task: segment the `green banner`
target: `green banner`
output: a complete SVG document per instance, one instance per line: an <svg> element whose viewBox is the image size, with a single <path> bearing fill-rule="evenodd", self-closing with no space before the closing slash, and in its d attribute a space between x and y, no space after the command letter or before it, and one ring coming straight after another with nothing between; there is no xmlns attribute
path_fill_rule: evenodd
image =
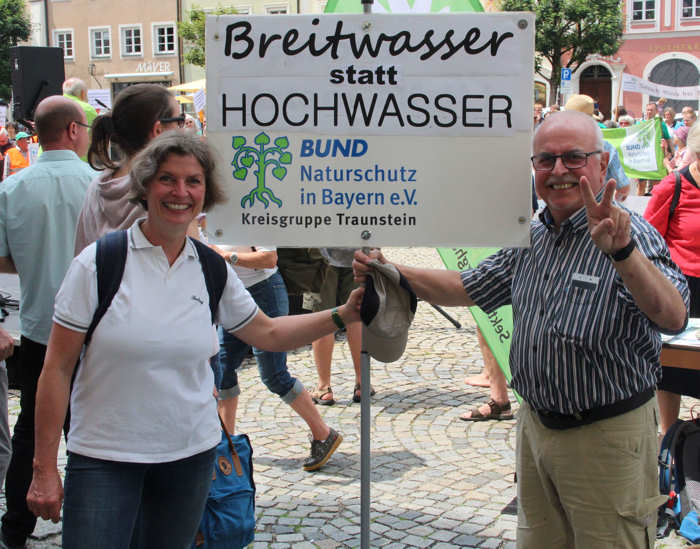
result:
<svg viewBox="0 0 700 549"><path fill-rule="evenodd" d="M476 306L469 309L506 378L510 385L512 377L509 364L509 356L513 331L512 307L510 305L501 307L488 315ZM481 261L497 252L500 248L436 248L447 269L460 271L476 267ZM520 396L516 394L516 398L520 401Z"/></svg>
<svg viewBox="0 0 700 549"><path fill-rule="evenodd" d="M646 121L625 128L603 129L604 139L616 147L625 173L630 178L653 180L661 180L668 174L663 164L664 155L661 145L662 133L660 117L654 120Z"/></svg>
<svg viewBox="0 0 700 549"><path fill-rule="evenodd" d="M435 13L458 12L483 12L484 10L479 0L374 0L372 7L372 13ZM363 13L361 0L328 0L324 13Z"/></svg>

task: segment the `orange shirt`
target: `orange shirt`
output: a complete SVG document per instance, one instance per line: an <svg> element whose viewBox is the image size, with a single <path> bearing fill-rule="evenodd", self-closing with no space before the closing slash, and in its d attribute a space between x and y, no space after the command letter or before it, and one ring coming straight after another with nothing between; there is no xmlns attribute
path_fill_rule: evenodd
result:
<svg viewBox="0 0 700 549"><path fill-rule="evenodd" d="M29 163L28 158L28 152L26 156L15 146L10 149L6 152L5 167L5 172L4 177L6 178L24 168L28 167Z"/></svg>

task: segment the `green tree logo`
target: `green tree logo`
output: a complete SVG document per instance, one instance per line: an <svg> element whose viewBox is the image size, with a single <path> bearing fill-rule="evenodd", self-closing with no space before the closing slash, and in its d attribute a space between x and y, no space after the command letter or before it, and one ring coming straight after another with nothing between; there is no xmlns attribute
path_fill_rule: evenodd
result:
<svg viewBox="0 0 700 549"><path fill-rule="evenodd" d="M292 157L291 153L284 150L290 145L287 137L279 137L274 140L274 146L265 147L272 141L266 133L262 132L254 137L254 142L257 147L246 145L246 139L241 136L234 136L232 142L232 148L237 151L231 164L234 168L233 177L240 181L245 181L248 175L248 169L255 167L256 186L241 199L241 207L245 209L247 202L251 208L257 199L267 208L270 201L274 202L278 207L282 207L282 202L265 184L267 167L272 167L271 173L277 180L282 181L287 173L287 169L283 165L291 165Z"/></svg>

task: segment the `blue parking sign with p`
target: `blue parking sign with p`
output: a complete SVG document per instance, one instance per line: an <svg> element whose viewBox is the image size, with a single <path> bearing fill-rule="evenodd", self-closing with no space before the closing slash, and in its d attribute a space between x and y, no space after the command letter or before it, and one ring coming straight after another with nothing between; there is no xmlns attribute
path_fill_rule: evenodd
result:
<svg viewBox="0 0 700 549"><path fill-rule="evenodd" d="M571 79L572 72L570 68L562 68L561 71L561 81L570 81Z"/></svg>

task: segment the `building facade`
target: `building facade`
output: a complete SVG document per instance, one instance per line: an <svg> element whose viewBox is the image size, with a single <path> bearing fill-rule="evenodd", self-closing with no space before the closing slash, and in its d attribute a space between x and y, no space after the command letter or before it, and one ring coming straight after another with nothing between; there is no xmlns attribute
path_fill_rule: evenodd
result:
<svg viewBox="0 0 700 549"><path fill-rule="evenodd" d="M696 86L700 84L700 0L623 0L624 32L622 45L614 56L591 56L572 76L572 93L582 93L598 99L599 109L608 119L615 105L623 105L629 113L638 118L643 117L645 104L659 98L621 90L622 74L626 73L656 83L675 87ZM677 101L670 99L667 104L679 112L682 106L688 105L698 110L698 101Z"/></svg>
<svg viewBox="0 0 700 549"><path fill-rule="evenodd" d="M91 89L109 90L113 96L126 86L142 82L156 83L169 86L181 83L180 59L180 45L177 32L179 1L154 2L133 0L114 2L102 0L48 0L46 14L50 45L63 48L66 77L78 77L85 81Z"/></svg>

